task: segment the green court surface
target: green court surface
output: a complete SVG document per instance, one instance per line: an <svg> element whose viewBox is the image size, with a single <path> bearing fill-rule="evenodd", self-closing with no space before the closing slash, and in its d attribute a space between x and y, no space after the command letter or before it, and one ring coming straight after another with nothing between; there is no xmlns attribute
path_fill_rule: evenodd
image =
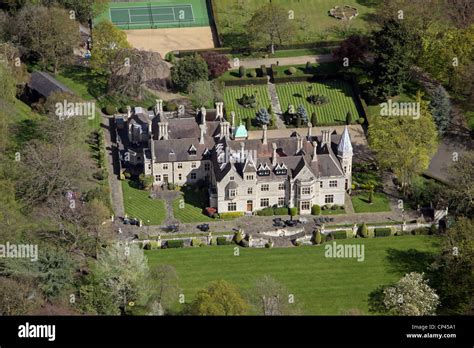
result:
<svg viewBox="0 0 474 348"><path fill-rule="evenodd" d="M208 26L210 21L207 7L206 0L159 0L161 1L117 2L113 2L109 3L109 7L100 17L96 18L95 23L105 20L109 20L121 29L142 29L165 28L190 27L199 26Z"/></svg>

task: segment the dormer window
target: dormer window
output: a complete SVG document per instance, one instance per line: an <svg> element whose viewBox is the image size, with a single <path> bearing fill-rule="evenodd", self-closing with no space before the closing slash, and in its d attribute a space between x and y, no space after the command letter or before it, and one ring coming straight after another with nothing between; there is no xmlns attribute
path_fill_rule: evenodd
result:
<svg viewBox="0 0 474 348"><path fill-rule="evenodd" d="M267 163L262 163L258 166L257 171L257 175L260 176L269 176L271 171L270 170Z"/></svg>
<svg viewBox="0 0 474 348"><path fill-rule="evenodd" d="M193 143L190 148L188 150L189 155L194 156L197 154L197 150L194 145Z"/></svg>
<svg viewBox="0 0 474 348"><path fill-rule="evenodd" d="M287 168L285 164L281 163L280 163L276 165L274 171L276 175L287 175Z"/></svg>

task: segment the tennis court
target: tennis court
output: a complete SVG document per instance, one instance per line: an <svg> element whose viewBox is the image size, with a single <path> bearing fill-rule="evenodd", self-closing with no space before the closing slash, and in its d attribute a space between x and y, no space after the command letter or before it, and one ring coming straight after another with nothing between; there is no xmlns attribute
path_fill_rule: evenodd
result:
<svg viewBox="0 0 474 348"><path fill-rule="evenodd" d="M142 29L173 28L204 26L208 26L210 22L206 2L205 0L163 0L158 3L154 1L142 2L110 2L108 11L99 17L97 22L105 19L109 20L118 27L125 30Z"/></svg>

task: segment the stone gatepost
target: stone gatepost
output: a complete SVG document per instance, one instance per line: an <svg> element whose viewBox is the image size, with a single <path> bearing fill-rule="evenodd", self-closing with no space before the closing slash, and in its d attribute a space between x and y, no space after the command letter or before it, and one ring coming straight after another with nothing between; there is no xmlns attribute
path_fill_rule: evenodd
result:
<svg viewBox="0 0 474 348"><path fill-rule="evenodd" d="M248 241L249 243L249 248L252 247L253 243L253 239L252 235L249 235Z"/></svg>
<svg viewBox="0 0 474 348"><path fill-rule="evenodd" d="M353 228L352 226L352 231L353 237L356 237L357 236L358 228L357 224L354 224Z"/></svg>
<svg viewBox="0 0 474 348"><path fill-rule="evenodd" d="M210 231L207 237L207 243L208 245L212 245L212 234Z"/></svg>
<svg viewBox="0 0 474 348"><path fill-rule="evenodd" d="M157 239L157 245L160 249L162 245L161 235L159 234L158 234Z"/></svg>

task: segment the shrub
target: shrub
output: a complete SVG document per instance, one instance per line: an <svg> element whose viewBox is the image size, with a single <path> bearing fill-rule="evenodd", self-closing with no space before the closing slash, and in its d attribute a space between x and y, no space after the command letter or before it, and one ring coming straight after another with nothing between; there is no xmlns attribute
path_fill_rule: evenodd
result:
<svg viewBox="0 0 474 348"><path fill-rule="evenodd" d="M249 75L251 76L249 77L256 78L257 77L257 73L256 70L252 70L253 71L250 71Z"/></svg>
<svg viewBox="0 0 474 348"><path fill-rule="evenodd" d="M414 235L428 235L429 233L429 228L421 227L422 228L417 228L411 231L411 234Z"/></svg>
<svg viewBox="0 0 474 348"><path fill-rule="evenodd" d="M113 115L117 112L117 108L115 106L111 105L107 105L104 109L104 113L107 115Z"/></svg>
<svg viewBox="0 0 474 348"><path fill-rule="evenodd" d="M220 213L219 216L222 219L229 219L244 216L244 212L223 212L225 213Z"/></svg>
<svg viewBox="0 0 474 348"><path fill-rule="evenodd" d="M322 210L327 210L331 207L328 205L323 205L322 208Z"/></svg>
<svg viewBox="0 0 474 348"><path fill-rule="evenodd" d="M350 125L353 121L352 115L351 112L348 112L346 116L346 125Z"/></svg>
<svg viewBox="0 0 474 348"><path fill-rule="evenodd" d="M208 67L209 77L213 78L217 78L226 72L230 67L229 61L226 55L216 52L205 52L200 54L206 62Z"/></svg>
<svg viewBox="0 0 474 348"><path fill-rule="evenodd" d="M306 64L305 70L306 74L307 72L308 74L312 72L312 67L311 62L308 61Z"/></svg>
<svg viewBox="0 0 474 348"><path fill-rule="evenodd" d="M184 240L168 240L167 243L167 247L170 248L180 248L184 247Z"/></svg>
<svg viewBox="0 0 474 348"><path fill-rule="evenodd" d="M147 250L151 250L151 243L149 242L147 243L145 243L143 247L143 249Z"/></svg>
<svg viewBox="0 0 474 348"><path fill-rule="evenodd" d="M438 228L437 228L436 224L432 224L429 229L429 234L432 235L436 234L438 232Z"/></svg>
<svg viewBox="0 0 474 348"><path fill-rule="evenodd" d="M321 213L321 207L318 205L313 205L311 210L311 214L314 215L320 215Z"/></svg>
<svg viewBox="0 0 474 348"><path fill-rule="evenodd" d="M317 124L317 115L314 111L311 116L311 122L314 128Z"/></svg>
<svg viewBox="0 0 474 348"><path fill-rule="evenodd" d="M246 70L244 66L240 66L239 69L239 75L242 79L245 76L246 72Z"/></svg>
<svg viewBox="0 0 474 348"><path fill-rule="evenodd" d="M308 96L307 99L308 102L314 105L323 105L328 103L329 101L329 100L326 96L322 95L313 95L315 94Z"/></svg>
<svg viewBox="0 0 474 348"><path fill-rule="evenodd" d="M318 229L313 232L313 240L314 244L318 245L321 244L322 240L321 234L319 229Z"/></svg>
<svg viewBox="0 0 474 348"><path fill-rule="evenodd" d="M297 215L298 213L298 209L295 207L291 207L293 208L289 208L289 212L291 217L293 217Z"/></svg>
<svg viewBox="0 0 474 348"><path fill-rule="evenodd" d="M172 102L166 102L165 101L164 106L165 111L174 112L172 111L177 111L178 109L178 105Z"/></svg>
<svg viewBox="0 0 474 348"><path fill-rule="evenodd" d="M172 80L174 84L178 89L182 91L186 91L189 85L193 82L203 80L207 80L209 75L208 67L206 62L199 54L195 54L191 56L187 56L183 58L174 65L171 70L171 74Z"/></svg>
<svg viewBox="0 0 474 348"><path fill-rule="evenodd" d="M273 246L273 242L272 241L268 241L265 245L265 248L272 248Z"/></svg>
<svg viewBox="0 0 474 348"><path fill-rule="evenodd" d="M274 215L288 215L289 213L288 208L286 207L275 207L277 208L273 208Z"/></svg>
<svg viewBox="0 0 474 348"><path fill-rule="evenodd" d="M331 206L331 210L338 210L339 208L340 207L336 204L334 204Z"/></svg>
<svg viewBox="0 0 474 348"><path fill-rule="evenodd" d="M260 69L261 73L261 77L263 77L267 76L267 70L265 65L261 65Z"/></svg>
<svg viewBox="0 0 474 348"><path fill-rule="evenodd" d="M359 235L364 238L368 238L368 228L365 222L364 222L360 228L359 231Z"/></svg>
<svg viewBox="0 0 474 348"><path fill-rule="evenodd" d="M336 231L331 233L331 235L332 235L334 239L346 239L347 237L347 233L344 229L343 231Z"/></svg>
<svg viewBox="0 0 474 348"><path fill-rule="evenodd" d="M369 192L368 199L369 203L373 203L374 197L374 195L373 190L370 190Z"/></svg>
<svg viewBox="0 0 474 348"><path fill-rule="evenodd" d="M326 241L327 239L325 234L321 234L321 243L327 242Z"/></svg>
<svg viewBox="0 0 474 348"><path fill-rule="evenodd" d="M295 241L294 245L297 246L301 246L302 242L301 244L301 241Z"/></svg>
<svg viewBox="0 0 474 348"><path fill-rule="evenodd" d="M288 70L291 75L294 75L297 71L298 70L294 67L290 67L289 70Z"/></svg>
<svg viewBox="0 0 474 348"><path fill-rule="evenodd" d="M391 234L391 229L389 228L375 228L374 231L374 237L383 237L390 236Z"/></svg>
<svg viewBox="0 0 474 348"><path fill-rule="evenodd" d="M119 112L124 114L128 113L128 110L126 106L122 106L121 108L120 106Z"/></svg>
<svg viewBox="0 0 474 348"><path fill-rule="evenodd" d="M191 241L191 246L196 247L202 246L201 245L202 243L201 239L197 238L193 238Z"/></svg>
<svg viewBox="0 0 474 348"><path fill-rule="evenodd" d="M356 121L360 124L363 124L365 121L366 120L362 117L361 117Z"/></svg>
<svg viewBox="0 0 474 348"><path fill-rule="evenodd" d="M277 68L276 64L272 64L271 67L271 69L273 76L277 76Z"/></svg>
<svg viewBox="0 0 474 348"><path fill-rule="evenodd" d="M165 55L165 59L168 63L169 62L173 64L176 62L176 58L173 52L169 52Z"/></svg>
<svg viewBox="0 0 474 348"><path fill-rule="evenodd" d="M230 245L231 243L231 241L228 241L226 237L217 237L217 245Z"/></svg>

